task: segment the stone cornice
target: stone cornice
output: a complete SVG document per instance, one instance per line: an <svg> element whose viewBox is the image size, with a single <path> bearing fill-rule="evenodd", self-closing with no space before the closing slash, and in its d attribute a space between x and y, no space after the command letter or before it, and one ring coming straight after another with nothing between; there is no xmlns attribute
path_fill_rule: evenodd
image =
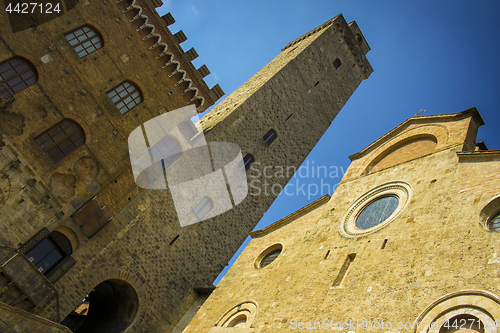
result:
<svg viewBox="0 0 500 333"><path fill-rule="evenodd" d="M250 235L253 238L260 237L265 235L279 228L284 225L285 225L299 217L311 211L325 203L330 199L330 195L327 194L294 212L279 220L264 228L263 229L251 232Z"/></svg>
<svg viewBox="0 0 500 333"><path fill-rule="evenodd" d="M458 156L460 162L467 160L478 159L496 159L500 158L500 150L485 150L483 151L473 151L457 152L457 156Z"/></svg>

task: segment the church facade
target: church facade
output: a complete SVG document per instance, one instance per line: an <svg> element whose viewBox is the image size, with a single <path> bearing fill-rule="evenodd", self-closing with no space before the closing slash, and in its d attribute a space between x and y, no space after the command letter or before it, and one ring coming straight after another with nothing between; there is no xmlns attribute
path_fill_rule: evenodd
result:
<svg viewBox="0 0 500 333"><path fill-rule="evenodd" d="M252 332L286 332L309 331L450 333L455 332L497 332L500 318L499 258L500 192L500 150L488 150L484 142L476 143L476 135L483 121L478 111L473 107L460 113L412 117L351 157L352 163L332 196L326 195L263 229L251 233L251 241L199 311L185 332Z"/></svg>
<svg viewBox="0 0 500 333"><path fill-rule="evenodd" d="M194 49L184 51L180 45L187 39L182 31L173 34L167 27L175 21L170 14L160 17L155 10L162 2L145 0L98 1L51 0L45 5L53 11L24 14L15 11L15 1L5 1L0 20L0 131L2 135L0 145L0 331L5 332L85 332L100 333L182 331L197 308L213 290L212 283L274 200L275 196L249 196L231 210L203 222L180 227L170 191L141 189L131 168L127 138L133 130L159 115L190 105L203 112L223 96L223 90L217 85L209 89L202 79L210 73L206 65L196 69L190 61L198 56ZM233 142L239 146L248 165L259 161L259 166L290 165L298 168L360 83L371 75L372 69L366 57L369 47L355 22L348 23L339 15L284 47L277 57L212 110L197 124L181 123L172 135L150 144L150 149L162 151L159 160L174 164L193 141L193 132L201 129L207 141ZM281 177L274 181L283 187L290 179Z"/></svg>

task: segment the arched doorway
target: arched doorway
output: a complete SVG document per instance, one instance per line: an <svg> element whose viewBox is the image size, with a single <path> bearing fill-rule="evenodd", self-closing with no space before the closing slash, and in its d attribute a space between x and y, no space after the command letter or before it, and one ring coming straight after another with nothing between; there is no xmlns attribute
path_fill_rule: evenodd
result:
<svg viewBox="0 0 500 333"><path fill-rule="evenodd" d="M134 288L128 282L118 279L111 279L102 282L94 288L84 300L82 304L85 309L79 306L61 322L75 333L122 333L131 324L136 315L138 307L138 296Z"/></svg>

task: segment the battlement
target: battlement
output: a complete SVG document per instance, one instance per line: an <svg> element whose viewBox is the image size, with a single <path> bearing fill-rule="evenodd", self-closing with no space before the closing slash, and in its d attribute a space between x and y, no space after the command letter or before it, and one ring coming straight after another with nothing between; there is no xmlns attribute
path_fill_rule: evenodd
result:
<svg viewBox="0 0 500 333"><path fill-rule="evenodd" d="M143 40L162 68L174 81L174 85L179 87L184 98L187 104L195 104L197 108L198 112L202 112L216 102L224 93L218 84L211 88L208 87L203 78L211 73L204 64L197 70L191 62L199 56L194 47L185 52L180 44L186 41L187 37L182 30L173 34L168 27L176 21L170 13L160 17L152 6L156 6L161 5L161 1L152 2L147 0L116 0L118 4Z"/></svg>

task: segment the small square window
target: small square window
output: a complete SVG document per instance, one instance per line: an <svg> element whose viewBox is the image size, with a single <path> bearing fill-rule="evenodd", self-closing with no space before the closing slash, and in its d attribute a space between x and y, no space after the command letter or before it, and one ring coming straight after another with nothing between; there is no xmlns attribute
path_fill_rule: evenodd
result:
<svg viewBox="0 0 500 333"><path fill-rule="evenodd" d="M333 63L334 66L337 70L341 65L342 64L340 60L340 59L337 58Z"/></svg>

